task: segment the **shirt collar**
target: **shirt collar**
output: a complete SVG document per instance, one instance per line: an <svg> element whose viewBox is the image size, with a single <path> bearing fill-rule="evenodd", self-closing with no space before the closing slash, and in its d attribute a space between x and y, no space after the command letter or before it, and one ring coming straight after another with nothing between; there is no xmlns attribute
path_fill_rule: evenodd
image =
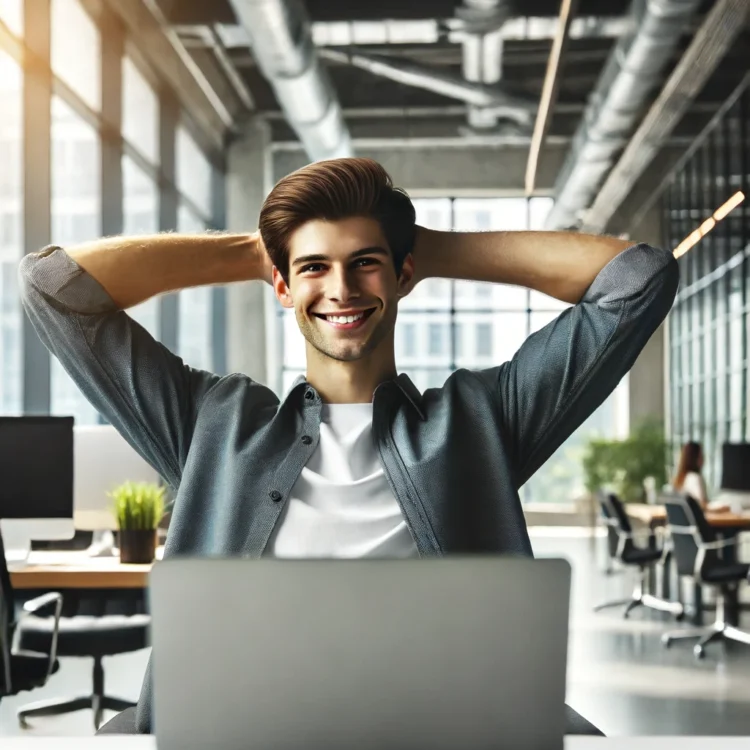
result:
<svg viewBox="0 0 750 750"><path fill-rule="evenodd" d="M410 379L405 373L401 373L394 379L384 383L393 383L397 386L399 391L411 405L424 422L426 419L423 402L423 396ZM285 398L286 402L298 389L302 388L303 384L315 391L314 387L308 384L305 375L299 375L292 384Z"/></svg>

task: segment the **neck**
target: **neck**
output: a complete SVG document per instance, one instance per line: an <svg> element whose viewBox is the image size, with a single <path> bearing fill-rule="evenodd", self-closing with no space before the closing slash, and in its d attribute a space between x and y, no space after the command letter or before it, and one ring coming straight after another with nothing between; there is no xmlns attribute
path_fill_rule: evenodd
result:
<svg viewBox="0 0 750 750"><path fill-rule="evenodd" d="M315 350L311 352L308 344L306 377L308 381L318 392L325 403L339 404L362 403L372 402L374 392L379 384L396 377L395 357L391 348L390 356L384 356L375 352L356 361L341 361L332 359Z"/></svg>

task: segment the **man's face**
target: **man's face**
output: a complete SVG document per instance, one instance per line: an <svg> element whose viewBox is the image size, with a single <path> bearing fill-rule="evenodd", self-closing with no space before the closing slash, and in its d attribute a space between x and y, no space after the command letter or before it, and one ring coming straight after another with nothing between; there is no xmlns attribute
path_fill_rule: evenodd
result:
<svg viewBox="0 0 750 750"><path fill-rule="evenodd" d="M289 259L289 285L285 283L278 269L273 270L274 289L283 306L294 310L300 330L309 344L325 356L341 361L355 361L384 346L392 350L398 298L408 292L413 270L411 255L405 260L401 278L397 278L390 249L379 223L372 218L356 217L335 221L313 220L298 228L290 238Z"/></svg>

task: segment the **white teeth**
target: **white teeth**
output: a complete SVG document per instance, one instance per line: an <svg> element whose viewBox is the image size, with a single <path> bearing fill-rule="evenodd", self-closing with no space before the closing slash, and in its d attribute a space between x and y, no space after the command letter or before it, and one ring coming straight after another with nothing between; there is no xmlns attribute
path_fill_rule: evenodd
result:
<svg viewBox="0 0 750 750"><path fill-rule="evenodd" d="M364 317L364 313L361 313L357 315L343 316L326 316L326 319L331 322L341 324L351 323Z"/></svg>

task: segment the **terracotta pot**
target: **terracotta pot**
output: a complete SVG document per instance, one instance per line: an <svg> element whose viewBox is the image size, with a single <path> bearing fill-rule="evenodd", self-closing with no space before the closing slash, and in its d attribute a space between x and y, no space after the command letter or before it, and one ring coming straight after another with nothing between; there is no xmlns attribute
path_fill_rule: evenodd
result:
<svg viewBox="0 0 750 750"><path fill-rule="evenodd" d="M157 544L157 530L132 530L127 529L118 531L118 542L120 553L120 563L147 564L154 561Z"/></svg>

